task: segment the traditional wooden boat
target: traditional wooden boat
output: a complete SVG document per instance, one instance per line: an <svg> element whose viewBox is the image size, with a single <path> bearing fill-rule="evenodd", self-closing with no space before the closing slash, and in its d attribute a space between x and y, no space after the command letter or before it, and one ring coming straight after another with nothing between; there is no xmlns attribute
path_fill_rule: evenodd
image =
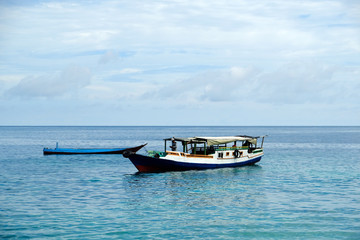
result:
<svg viewBox="0 0 360 240"><path fill-rule="evenodd" d="M132 152L130 153L135 153L145 146L146 144L135 147L127 148L60 148L58 147L58 143L56 143L56 147L55 149L45 148L43 149L43 153L44 155L57 154L63 154L67 155L72 154L121 154L125 151Z"/></svg>
<svg viewBox="0 0 360 240"><path fill-rule="evenodd" d="M203 169L235 167L254 164L260 161L263 155L263 145L265 136L252 137L250 136L231 136L227 137L210 137L172 138L164 139L165 143L165 151L148 151L147 156L128 151L124 151L123 156L129 158L131 162L135 165L139 172L152 172L175 171L180 171L197 169L198 170ZM177 151L177 143L182 143L182 151ZM171 142L171 151L167 151L167 142ZM260 138L262 139L260 145L258 139Z"/></svg>

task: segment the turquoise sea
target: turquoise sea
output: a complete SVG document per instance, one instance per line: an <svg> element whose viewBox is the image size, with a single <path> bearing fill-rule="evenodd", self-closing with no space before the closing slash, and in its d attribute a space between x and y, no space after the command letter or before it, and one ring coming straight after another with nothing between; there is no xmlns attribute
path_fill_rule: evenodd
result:
<svg viewBox="0 0 360 240"><path fill-rule="evenodd" d="M0 127L0 239L360 239L360 127ZM196 171L139 174L131 162L120 155L93 155L43 156L42 147L54 147L57 141L60 147L119 147L132 146L148 143L147 150L163 150L163 138L174 137L241 135L270 135L265 140L264 146L265 156L257 165L245 167Z"/></svg>

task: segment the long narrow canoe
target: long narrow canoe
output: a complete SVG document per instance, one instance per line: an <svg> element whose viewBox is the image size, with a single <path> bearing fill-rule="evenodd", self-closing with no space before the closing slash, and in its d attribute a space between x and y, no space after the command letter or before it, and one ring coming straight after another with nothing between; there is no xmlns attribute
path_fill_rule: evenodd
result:
<svg viewBox="0 0 360 240"><path fill-rule="evenodd" d="M127 148L60 148L56 147L55 149L45 148L43 150L43 155L60 154L66 155L75 154L121 154L125 151L129 151L133 153L135 153L145 146L146 144L135 147Z"/></svg>

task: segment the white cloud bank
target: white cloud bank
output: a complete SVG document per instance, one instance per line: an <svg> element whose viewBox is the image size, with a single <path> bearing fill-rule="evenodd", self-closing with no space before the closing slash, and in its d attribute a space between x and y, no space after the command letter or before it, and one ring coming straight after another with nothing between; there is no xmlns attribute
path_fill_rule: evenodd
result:
<svg viewBox="0 0 360 240"><path fill-rule="evenodd" d="M340 69L335 66L324 65L314 62L301 62L297 61L284 65L277 69L271 72L265 72L258 69L248 68L234 67L227 69L206 72L192 78L186 79L168 84L156 92L159 99L166 99L183 100L190 99L198 103L202 101L231 103L232 102L250 102L280 104L330 104L339 103L346 104L356 99L354 97L360 90L360 81L352 81L354 79L338 78L347 74L360 80L359 71L354 69ZM153 96L150 92L147 96Z"/></svg>
<svg viewBox="0 0 360 240"><path fill-rule="evenodd" d="M216 105L218 109L226 109L230 103L244 108L229 121L214 112L215 120L208 116L202 124L256 124L357 125L360 121L360 102L358 98L360 74L360 31L359 2L334 0L321 1L301 0L290 1L276 0L270 2L265 0L245 1L145 1L54 1L0 2L0 11L0 110L5 109L8 115L0 120L0 124L17 124L15 119L24 118L18 109L25 100L28 106L37 106L42 99L44 106L56 103L62 109L69 109L74 101L89 115L82 123L76 108L64 123L72 124L72 116L80 124L114 124L167 125L170 118L173 125L192 124L192 119L187 117L198 113L202 116L206 116L210 107ZM145 107L149 117L157 120L150 123L146 119L136 122L129 118L122 118L120 112L129 112L132 116ZM41 122L30 114L26 116L27 124L58 124L54 118L45 115ZM170 117L159 118L153 116L171 110L173 115L179 116L176 122ZM242 118L244 112L255 117L242 122L235 120ZM303 121L291 118L295 111L303 117ZM92 117L98 105L97 114L111 116L106 118ZM330 118L334 115L345 117Z"/></svg>
<svg viewBox="0 0 360 240"><path fill-rule="evenodd" d="M27 98L25 99L43 97L47 98L51 98L65 95L71 93L75 92L80 89L90 84L91 76L90 70L82 67L73 66L67 68L63 71L61 73L57 73L53 75L45 75L34 77L26 77L21 80L17 85L11 88L5 92L5 96Z"/></svg>

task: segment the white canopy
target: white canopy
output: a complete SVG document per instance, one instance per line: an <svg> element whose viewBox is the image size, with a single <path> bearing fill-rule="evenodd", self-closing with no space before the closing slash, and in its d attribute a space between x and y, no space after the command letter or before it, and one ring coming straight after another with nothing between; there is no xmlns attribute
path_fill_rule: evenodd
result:
<svg viewBox="0 0 360 240"><path fill-rule="evenodd" d="M257 140L257 138L256 137L244 136L231 136L227 137L194 137L193 141L206 141L208 146L223 144L238 141L248 141L251 143L256 144Z"/></svg>
<svg viewBox="0 0 360 240"><path fill-rule="evenodd" d="M176 141L180 141L190 143L207 143L208 146L223 144L224 144L237 141L248 141L251 143L256 145L258 137L246 136L226 136L222 137L199 137L181 138L177 138L175 137L164 139L166 141L172 141L172 140Z"/></svg>

